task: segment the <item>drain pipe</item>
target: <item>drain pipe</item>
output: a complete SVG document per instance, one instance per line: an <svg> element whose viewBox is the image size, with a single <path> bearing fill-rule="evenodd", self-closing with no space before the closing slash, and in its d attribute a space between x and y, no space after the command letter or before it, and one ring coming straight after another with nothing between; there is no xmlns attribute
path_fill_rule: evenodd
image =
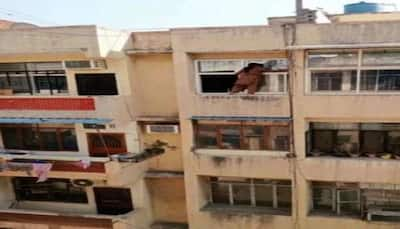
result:
<svg viewBox="0 0 400 229"><path fill-rule="evenodd" d="M296 0L295 5L296 3L296 21L299 21L302 16L303 6L303 0Z"/></svg>

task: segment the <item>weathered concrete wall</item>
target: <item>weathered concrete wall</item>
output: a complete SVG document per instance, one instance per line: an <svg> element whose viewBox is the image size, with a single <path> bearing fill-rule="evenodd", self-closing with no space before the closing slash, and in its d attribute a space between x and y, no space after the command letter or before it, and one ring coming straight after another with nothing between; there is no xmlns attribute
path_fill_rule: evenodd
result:
<svg viewBox="0 0 400 229"><path fill-rule="evenodd" d="M243 26L241 27L229 27L209 28L175 29L171 30L172 40L172 44L174 52L203 53L209 52L213 53L218 52L229 52L252 51L261 52L259 51L276 50L282 50L284 46L282 27L278 26Z"/></svg>
<svg viewBox="0 0 400 229"><path fill-rule="evenodd" d="M150 31L148 32L136 32L132 33L131 37L132 41L131 45L127 46L128 49L139 51L157 51L155 50L162 51L171 50L171 36L170 31L156 31L152 32Z"/></svg>
<svg viewBox="0 0 400 229"><path fill-rule="evenodd" d="M154 221L166 222L179 223L187 223L186 203L184 181L182 178L151 178L146 181L150 192L152 205Z"/></svg>
<svg viewBox="0 0 400 229"><path fill-rule="evenodd" d="M363 22L328 24L301 24L297 25L296 34L296 45L312 45L355 44L363 44L386 43L396 43L400 42L400 33L398 29L400 22L398 21L383 21L381 22L375 22L363 23Z"/></svg>
<svg viewBox="0 0 400 229"><path fill-rule="evenodd" d="M153 158L149 159L149 170L170 171L183 171L182 151L180 134L162 133L154 133L150 134L142 133L141 143L146 144L151 144L158 140L168 143L171 147L166 149L165 153L162 154Z"/></svg>
<svg viewBox="0 0 400 229"><path fill-rule="evenodd" d="M165 116L178 117L178 110L174 74L174 68L171 54L153 54L151 55L131 55L130 59L132 62L133 71L131 77L131 87L134 88L134 101L138 116Z"/></svg>
<svg viewBox="0 0 400 229"><path fill-rule="evenodd" d="M43 53L84 53L89 57L100 57L99 46L96 34L96 26L92 26L78 26L56 27L31 28L12 30L4 30L0 31L0 49L2 54L20 54Z"/></svg>

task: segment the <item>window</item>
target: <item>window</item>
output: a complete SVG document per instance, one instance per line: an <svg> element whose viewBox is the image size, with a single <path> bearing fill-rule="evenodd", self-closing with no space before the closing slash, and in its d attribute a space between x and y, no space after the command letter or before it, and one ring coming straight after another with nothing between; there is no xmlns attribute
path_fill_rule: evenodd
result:
<svg viewBox="0 0 400 229"><path fill-rule="evenodd" d="M314 156L327 156L350 157L358 157L362 156L369 157L381 157L386 159L393 158L397 158L400 154L400 123L328 123L316 122L310 124L311 134L310 139L312 141L306 144L311 144L309 155Z"/></svg>
<svg viewBox="0 0 400 229"><path fill-rule="evenodd" d="M115 74L111 73L103 73L101 74L76 74L76 79L78 91L79 96L80 95L118 95L118 92L116 79Z"/></svg>
<svg viewBox="0 0 400 229"><path fill-rule="evenodd" d="M196 76L198 80L198 88L200 93L229 93L234 85L237 79L236 73L243 68L249 63L264 63L269 60L200 60L196 62ZM287 59L277 59L278 64L277 65L281 71L265 73L258 87L258 93L285 93L287 90Z"/></svg>
<svg viewBox="0 0 400 229"><path fill-rule="evenodd" d="M311 73L312 87L312 91L352 91L356 89L356 76L357 72L353 70L348 71L329 71L331 72L323 71L312 71Z"/></svg>
<svg viewBox="0 0 400 229"><path fill-rule="evenodd" d="M77 140L76 136L75 131L72 126L68 126L53 127L46 125L40 125L36 126L28 125L16 125L12 126L6 126L0 127L1 132L4 146L7 149L33 150L52 151L78 151Z"/></svg>
<svg viewBox="0 0 400 229"><path fill-rule="evenodd" d="M97 157L106 157L109 155L107 154L112 154L127 153L127 149L125 140L125 136L124 134L112 133L91 133L87 134L88 139L89 149L90 156Z"/></svg>
<svg viewBox="0 0 400 229"><path fill-rule="evenodd" d="M37 179L28 177L26 178L13 178L14 189L15 191L17 201L43 201L58 202L81 203L88 203L87 195L84 188L74 186L69 179L55 179L51 178L41 183L37 183Z"/></svg>
<svg viewBox="0 0 400 229"><path fill-rule="evenodd" d="M382 92L389 92L400 91L400 69L398 66L400 62L398 59L400 55L400 51L396 50L358 50L354 51L347 51L325 52L312 51L308 53L308 59L307 67L310 78L310 91L315 92L319 91L324 92L334 91L339 92L352 92L350 93L371 92L375 93Z"/></svg>
<svg viewBox="0 0 400 229"><path fill-rule="evenodd" d="M10 89L15 94L21 93L24 94L51 94L68 93L65 71L62 68L61 62L37 62L35 63L6 63L0 64L0 89Z"/></svg>
<svg viewBox="0 0 400 229"><path fill-rule="evenodd" d="M360 190L357 184L340 183L340 184L325 182L312 182L312 213L332 214L342 216L361 216L361 209Z"/></svg>
<svg viewBox="0 0 400 229"><path fill-rule="evenodd" d="M100 214L112 215L116 215L125 214L129 212L134 210L132 202L131 194L131 190L127 188L119 188L97 187L93 187L97 208L97 212Z"/></svg>
<svg viewBox="0 0 400 229"><path fill-rule="evenodd" d="M225 149L248 150L266 150L289 151L289 132L288 123L266 124L253 124L245 122L239 123L227 124L206 124L198 123L196 126L196 140L198 148L213 149Z"/></svg>
<svg viewBox="0 0 400 229"><path fill-rule="evenodd" d="M262 208L279 209L287 211L289 214L291 207L291 201L292 197L291 190L291 182L289 181L258 179L253 179L225 177L209 177L210 187L210 198L211 204L221 205L244 206L258 207Z"/></svg>

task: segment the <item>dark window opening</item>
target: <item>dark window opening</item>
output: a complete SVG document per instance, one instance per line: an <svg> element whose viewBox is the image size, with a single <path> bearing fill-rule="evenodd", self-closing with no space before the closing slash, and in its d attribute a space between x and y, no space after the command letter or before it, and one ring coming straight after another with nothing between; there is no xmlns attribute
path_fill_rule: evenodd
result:
<svg viewBox="0 0 400 229"><path fill-rule="evenodd" d="M115 74L111 73L103 73L101 74L76 74L76 79L78 91L79 96L80 95L118 95L118 92L116 79Z"/></svg>
<svg viewBox="0 0 400 229"><path fill-rule="evenodd" d="M202 91L204 93L226 93L230 91L237 79L237 75L200 75Z"/></svg>
<svg viewBox="0 0 400 229"><path fill-rule="evenodd" d="M80 203L88 203L86 192L84 188L74 186L69 179L55 179L51 178L43 182L37 183L37 178L14 178L13 181L17 201L44 201L57 202Z"/></svg>
<svg viewBox="0 0 400 229"><path fill-rule="evenodd" d="M134 210L131 195L131 190L127 188L113 188L97 187L92 188L94 191L98 214L116 215L125 214Z"/></svg>

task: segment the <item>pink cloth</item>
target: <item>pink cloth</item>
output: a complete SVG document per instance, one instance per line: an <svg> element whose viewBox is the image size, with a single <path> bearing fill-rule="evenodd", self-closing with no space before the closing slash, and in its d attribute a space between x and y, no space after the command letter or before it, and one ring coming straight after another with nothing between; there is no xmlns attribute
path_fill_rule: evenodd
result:
<svg viewBox="0 0 400 229"><path fill-rule="evenodd" d="M48 173L49 173L52 167L52 164L50 163L33 163L33 170L34 174L38 177L37 183L46 181L48 177Z"/></svg>
<svg viewBox="0 0 400 229"><path fill-rule="evenodd" d="M86 169L90 167L91 165L91 161L88 159L83 159L73 164L76 165L74 166L80 167L84 169Z"/></svg>

